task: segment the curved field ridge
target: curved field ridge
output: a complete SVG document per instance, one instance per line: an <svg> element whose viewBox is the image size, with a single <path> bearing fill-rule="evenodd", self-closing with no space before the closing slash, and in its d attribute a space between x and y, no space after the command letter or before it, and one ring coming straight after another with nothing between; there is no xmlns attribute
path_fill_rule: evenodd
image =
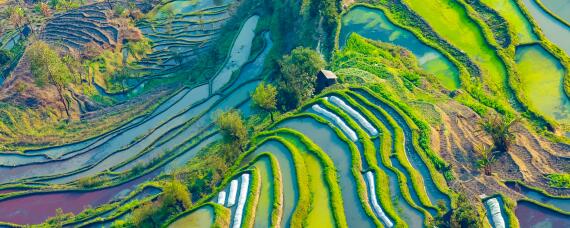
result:
<svg viewBox="0 0 570 228"><path fill-rule="evenodd" d="M367 120L358 112L351 107L349 106L343 101L337 97L331 95L330 100L330 101L338 106L347 113L354 118L367 130L370 135L374 136L378 135L378 130L373 127L368 120Z"/></svg>
<svg viewBox="0 0 570 228"><path fill-rule="evenodd" d="M119 42L119 30L115 26L111 24L106 15L105 11L109 10L109 4L105 3L96 3L75 9L56 15L47 22L44 29L41 34L41 38L49 42L60 46L69 51L82 51L87 43L94 43L104 48L115 48Z"/></svg>
<svg viewBox="0 0 570 228"><path fill-rule="evenodd" d="M73 197L76 192L86 196L81 200L67 198L63 200L54 196L53 204L44 204L51 198L44 198L52 193L45 190L16 192L0 201L1 209L10 209L0 216L12 216L14 211L25 211L24 216L36 219L32 220L14 220L10 218L0 218L0 221L19 223L39 223L43 221L49 216L53 216L56 208L64 208L64 212L72 212L76 214L84 210L87 205L97 206L109 202L116 195L131 192L130 188L155 177L162 172L182 165L215 139L219 139L219 134L212 130L216 109L240 108L247 117L251 112L244 108L249 98L249 92L253 90L258 83L260 70L253 69L261 66L258 62L264 62L265 55L259 55L249 62L244 62L245 66L251 66L248 70L240 73L238 78L227 82L225 86L232 86L237 82L242 83L222 94L209 94L209 86L205 84L197 87L202 88L206 97L204 101L198 103L203 104L211 98L213 106L202 109L191 111L197 113L194 117L167 130L150 144L169 152L143 172L127 179L112 180L111 187L81 191L70 190L61 192L65 197ZM152 146L135 149L130 149L139 142L147 140L149 132L139 131L144 134L133 142L123 139L121 143L126 143L127 147L119 147L116 152L107 147L106 140L92 139L67 147L57 147L50 151L55 151L62 149L63 154L69 154L69 159L89 153L93 155L98 159L105 158L105 154L115 155L126 150L131 150L132 154L116 161L112 161L104 165L113 169L124 166L153 150ZM138 123L132 125L126 124L113 133L105 135L111 140L117 141L115 134L119 136L126 134L125 132L148 122L150 118L155 118L158 125L163 126L173 118L179 117L188 110L192 110L193 106L188 102L198 98L194 95L189 95L193 89L185 89L171 98L177 101L168 101L163 104L169 107L161 106L159 112L152 112L152 115L137 119ZM90 166L86 166L77 170L93 176L101 174L89 170ZM264 48L271 48L271 41L269 36L266 32L263 37L265 42ZM109 223L111 219L124 218L125 214L111 218L106 218L102 221L94 221L98 224ZM51 181L50 177L34 177L29 179ZM26 202L30 200L37 202L43 202L42 207ZM11 168L1 167L6 170L17 169L22 169L23 166ZM94 147L105 153L92 153ZM68 174L54 176L64 180ZM74 153L78 150L85 151L72 156L70 152ZM172 118L161 118L165 112ZM89 163L98 164L97 162L88 158ZM247 77L245 81L236 80L242 77ZM184 102L182 97L187 97L191 99ZM232 99L219 99L232 96ZM151 134L156 130L151 128ZM54 163L52 168L58 168ZM244 219L244 225L249 220ZM52 165L50 161L45 165ZM33 169L38 172L42 169ZM176 111L175 106L181 111ZM262 53L268 53L264 49ZM6 178L5 174L0 178ZM242 74L247 72L247 76ZM69 175L77 174L74 172ZM245 216L249 215L248 211Z"/></svg>
<svg viewBox="0 0 570 228"><path fill-rule="evenodd" d="M314 111L323 115L328 118L329 118L334 121L334 123L338 125L348 136L353 142L357 141L358 139L355 132L339 117L331 112L325 109L324 109L317 104L316 104L311 107Z"/></svg>
<svg viewBox="0 0 570 228"><path fill-rule="evenodd" d="M153 42L153 52L138 62L140 72L154 77L165 76L184 65L193 64L195 59L201 54L207 52L213 46L212 41L216 40L220 35L220 31L229 19L231 15L228 8L235 2L230 0L214 1L189 1L175 0L166 2L166 3L150 12L148 18L138 22L137 25L145 36L150 38Z"/></svg>
<svg viewBox="0 0 570 228"><path fill-rule="evenodd" d="M535 1L546 11L554 17L566 24L566 25L570 27L570 1L562 0L533 0Z"/></svg>
<svg viewBox="0 0 570 228"><path fill-rule="evenodd" d="M349 36L353 32L370 39L376 40L401 46L411 51L418 58L420 67L429 73L433 74L447 89L457 89L460 85L459 72L456 66L438 51L424 43L411 32L398 26L387 18L382 10L365 6L359 6L353 7L342 16L340 32L339 36L340 48L344 47Z"/></svg>

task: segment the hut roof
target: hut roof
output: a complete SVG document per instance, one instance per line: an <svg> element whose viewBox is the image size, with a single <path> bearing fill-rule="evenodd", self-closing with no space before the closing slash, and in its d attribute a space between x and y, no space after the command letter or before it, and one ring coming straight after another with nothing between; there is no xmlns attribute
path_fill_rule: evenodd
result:
<svg viewBox="0 0 570 228"><path fill-rule="evenodd" d="M320 73L328 79L337 79L337 76L331 71L322 69L321 71L320 69Z"/></svg>

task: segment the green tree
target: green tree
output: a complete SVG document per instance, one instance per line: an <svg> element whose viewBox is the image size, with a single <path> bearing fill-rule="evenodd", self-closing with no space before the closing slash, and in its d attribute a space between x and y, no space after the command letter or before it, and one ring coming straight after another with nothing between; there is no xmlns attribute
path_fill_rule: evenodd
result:
<svg viewBox="0 0 570 228"><path fill-rule="evenodd" d="M477 163L478 168L483 169L485 174L485 175L490 176L492 173L492 166L495 161L495 157L492 148L486 146L482 146L482 147L476 149L477 152L479 156L479 160L478 158Z"/></svg>
<svg viewBox="0 0 570 228"><path fill-rule="evenodd" d="M459 194L457 202L459 203L456 209L454 209L451 218L451 227L472 228L476 228L481 227L481 223L480 218L475 207L471 203L464 194Z"/></svg>
<svg viewBox="0 0 570 228"><path fill-rule="evenodd" d="M503 117L499 115L494 114L484 117L479 123L483 131L490 135L493 141L494 145L494 149L503 152L507 152L512 142L515 138L515 133L512 129L513 125L518 122L518 118Z"/></svg>
<svg viewBox="0 0 570 228"><path fill-rule="evenodd" d="M243 153L244 148L243 148L247 135L247 130L244 123L240 112L234 109L221 113L216 120L216 123L221 130L222 134L226 140L233 144L237 145Z"/></svg>
<svg viewBox="0 0 570 228"><path fill-rule="evenodd" d="M141 205L133 211L131 218L132 224L133 222L134 227L158 227L160 224L160 220L156 219L156 215L160 212L161 207L156 203L150 202L146 202Z"/></svg>
<svg viewBox="0 0 570 228"><path fill-rule="evenodd" d="M180 180L174 179L167 183L164 188L162 197L163 207L174 207L177 209L181 209L180 211L187 209L192 205L191 199L191 195L186 185L184 185Z"/></svg>
<svg viewBox="0 0 570 228"><path fill-rule="evenodd" d="M49 45L42 41L36 41L27 48L26 55L30 61L31 71L36 80L37 86L42 86L47 83L56 87L60 100L64 107L68 120L70 116L68 105L64 96L64 91L70 82L71 80L71 74L69 69L62 61L60 57Z"/></svg>
<svg viewBox="0 0 570 228"><path fill-rule="evenodd" d="M254 92L251 96L253 101L254 106L269 113L272 122L274 122L273 111L277 110L276 109L277 97L277 92L276 88L272 85L261 82L257 87Z"/></svg>
<svg viewBox="0 0 570 228"><path fill-rule="evenodd" d="M280 73L277 82L279 93L279 103L285 110L289 110L298 107L299 104L312 96L315 89L316 77L316 73L320 70L324 68L326 64L322 57L314 50L302 47L297 47L288 55L284 56L282 60L279 61Z"/></svg>

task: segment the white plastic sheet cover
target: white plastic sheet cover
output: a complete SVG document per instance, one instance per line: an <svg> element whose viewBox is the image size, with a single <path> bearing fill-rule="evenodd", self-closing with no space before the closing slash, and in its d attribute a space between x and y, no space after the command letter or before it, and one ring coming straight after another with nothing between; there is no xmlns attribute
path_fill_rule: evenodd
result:
<svg viewBox="0 0 570 228"><path fill-rule="evenodd" d="M493 222L495 228L505 228L505 224L504 219L501 213L500 203L497 199L497 198L487 199L486 203L490 211Z"/></svg>
<svg viewBox="0 0 570 228"><path fill-rule="evenodd" d="M238 185L238 181L234 179L234 180L231 181L230 186L230 190L227 207L231 207L235 204L236 200L237 189Z"/></svg>
<svg viewBox="0 0 570 228"><path fill-rule="evenodd" d="M316 112L325 116L328 118L333 120L347 135L354 143L358 140L356 133L349 127L347 125L341 118L334 114L324 109L317 104L316 104L312 106L312 109Z"/></svg>
<svg viewBox="0 0 570 228"><path fill-rule="evenodd" d="M379 204L377 200L375 188L375 180L372 171L368 171L366 174L367 179L369 184L369 192L373 206L374 209L376 213L387 227L393 227L393 223L387 216L383 211Z"/></svg>
<svg viewBox="0 0 570 228"><path fill-rule="evenodd" d="M250 174L246 174L248 173L242 175L242 183L241 183L239 196L237 210L236 208L234 219L233 228L240 228L241 226L243 215L244 208L247 198L248 194L249 182Z"/></svg>
<svg viewBox="0 0 570 228"><path fill-rule="evenodd" d="M331 102L339 107L346 112L361 124L369 133L369 134L373 136L378 135L378 133L377 129L372 126L372 124L357 111L350 106L345 103L344 101L337 97L331 95L330 100Z"/></svg>
<svg viewBox="0 0 570 228"><path fill-rule="evenodd" d="M226 197L227 193L225 191L221 191L221 193L220 191L218 195L218 199L217 203L223 206L224 206L226 201Z"/></svg>

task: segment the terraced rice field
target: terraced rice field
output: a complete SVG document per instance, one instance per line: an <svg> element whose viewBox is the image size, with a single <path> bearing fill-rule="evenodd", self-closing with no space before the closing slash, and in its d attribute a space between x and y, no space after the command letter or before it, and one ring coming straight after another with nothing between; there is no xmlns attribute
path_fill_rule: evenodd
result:
<svg viewBox="0 0 570 228"><path fill-rule="evenodd" d="M443 37L453 45L466 53L470 59L474 61L482 70L482 76L486 86L496 93L496 96L508 99L512 99L507 81L507 72L504 63L495 52L493 47L487 41L483 31L480 28L468 15L464 8L457 1L443 0L431 0L427 1L404 1L407 5L425 20L433 29L438 34Z"/></svg>
<svg viewBox="0 0 570 228"><path fill-rule="evenodd" d="M69 51L80 51L84 50L85 45L92 42L102 47L115 48L119 40L119 30L113 25L109 21L105 11L109 10L109 5L106 3L101 3L97 4L93 4L73 10L67 11L51 18L42 32L41 38L49 42L60 46Z"/></svg>
<svg viewBox="0 0 570 228"><path fill-rule="evenodd" d="M495 10L506 19L515 32L517 37L520 44L524 44L536 41L538 39L534 33L530 24L525 16L522 12L518 5L512 0L483 0L482 2L493 8Z"/></svg>
<svg viewBox="0 0 570 228"><path fill-rule="evenodd" d="M526 8L532 17L536 22L543 32L548 39L565 51L567 55L570 55L570 40L567 38L570 37L570 27L566 25L560 21L550 15L539 6L535 0L521 0Z"/></svg>
<svg viewBox="0 0 570 228"><path fill-rule="evenodd" d="M479 120L490 104L471 104L469 113L449 113L444 102L464 109L472 94L461 90L465 84L476 87L480 76L483 89L488 89L502 103L511 102L515 114L528 117L519 111L509 76L517 77L516 94L528 99L528 105L570 132L570 101L563 89L567 58L555 53L525 14L527 9L549 39L564 49L567 42L558 38L567 37L550 15L532 7L540 0L523 0L522 8L513 0L482 0L506 19L518 42L496 45L498 38L480 20L488 23L492 18L481 19L464 0L404 0L393 4L408 7L430 26L436 34L419 34L413 25L402 26L407 18L390 11L388 4L360 5L348 9L340 18L338 35L339 53L353 47L348 38L352 32L377 42L361 39L360 48L377 48L380 61L365 66L381 68L387 72L370 83L336 85L305 101L297 109L267 121L252 105L251 94L262 80L278 72L263 67L283 64L275 59L272 38L273 21L265 21L267 15L254 10L242 23L223 64L207 82L181 88L151 112L96 137L72 144L21 152L0 152L0 226L34 225L54 216L59 207L65 213L81 214L77 221L61 225L68 227L110 227L112 223L128 220L142 203L161 201L160 195L169 192L158 183L167 180L163 174L171 174L222 139L226 132L215 124L220 111L236 109L250 122L263 122L257 126L247 126L245 131L253 136L247 139L236 162L227 166L228 172L198 192L200 197L186 211L170 216L164 227L431 227L435 217L449 218L463 202L458 202L457 185L465 195L481 189L462 190L473 182L490 184L485 193L506 186L492 186L501 175L469 179L453 179L455 164L448 164L433 147L430 137L449 134L450 152L440 153L455 160L455 153L473 152L472 135L461 135L465 126L446 129L455 121ZM232 0L206 1L187 1L173 0L154 9L137 25L153 42L153 52L139 62L139 70L148 74L144 79L168 77L182 65L191 64L212 47L235 6ZM514 210L522 227L569 227L570 204L566 197L554 197L539 190L506 182L511 191L504 195L500 192L486 198L482 192L476 206L491 227L499 228L515 226ZM108 29L102 3L55 16L47 25L43 38L69 49L79 49L88 42L112 46L117 44L117 31ZM367 72L357 66L368 56L355 52L342 57L364 57L353 62L354 73ZM533 150L523 156L516 150L508 159L534 162ZM441 82L432 85L433 80L398 78L406 73L422 78L426 72ZM433 108L419 117L411 109L433 104ZM501 167L514 177L529 171ZM527 131L523 138L534 138L533 144L549 146ZM469 67L480 69L482 75L468 75ZM90 181L101 181L100 187L89 187ZM389 92L410 97L397 99ZM283 46L283 37L277 37L276 43ZM87 29L75 29L83 21ZM477 66L463 66L472 60ZM546 149L555 150L563 146L556 145ZM99 208L92 214L88 207ZM407 57L404 62L393 58ZM551 37L556 31L563 35ZM468 138L466 144L457 141ZM555 162L565 159L556 156ZM558 167L544 169L558 171ZM510 200L515 195L518 203ZM347 75L356 78L363 75Z"/></svg>
<svg viewBox="0 0 570 228"><path fill-rule="evenodd" d="M570 100L564 91L563 86L563 79L565 74L565 70L558 60L539 45L531 45L518 47L516 53L516 58L517 66L524 87L524 91L529 99L533 106L537 107L540 112L562 124L566 125L570 124Z"/></svg>
<svg viewBox="0 0 570 228"><path fill-rule="evenodd" d="M220 30L230 17L227 9L235 2L228 0L222 1L172 1L150 12L147 19L140 21L137 25L141 30L145 36L150 38L153 44L153 52L139 62L141 72L155 76L160 76L171 73L182 65L189 64L201 53L206 52L212 45L211 41L218 37ZM247 53L246 49L243 53Z"/></svg>
<svg viewBox="0 0 570 228"><path fill-rule="evenodd" d="M343 47L349 35L353 32L370 39L381 41L401 46L411 51L417 58L420 65L423 69L437 77L444 86L450 90L457 89L460 85L459 74L455 66L439 52L423 43L410 32L397 26L388 19L380 9L375 9L362 6L355 6L342 17L342 26L339 40L341 49Z"/></svg>
<svg viewBox="0 0 570 228"><path fill-rule="evenodd" d="M232 55L227 58L240 62L236 65L245 69L239 76L249 79L244 81L234 79L225 81L225 86L234 88L217 94L211 93L209 84L183 89L162 104L151 114L136 119L108 133L86 141L59 147L49 148L31 152L34 156L22 155L2 154L3 165L0 169L2 186L11 183L27 183L31 186L38 183L72 183L80 179L97 175L106 170L121 172L130 170L138 164L148 164L160 157L160 162L128 182L108 188L99 189L76 193L72 192L50 193L17 192L23 197L13 195L0 201L0 207L12 211L26 211L19 214L3 213L2 221L33 224L41 222L49 216L53 216L56 208L63 208L65 212L79 213L87 205L95 206L106 203L114 197L120 197L119 192L123 192L153 178L165 170L170 170L183 165L191 159L203 148L220 137L212 127L216 110L241 107L249 98L249 91L253 90L258 82L261 69L253 69L260 66L272 45L269 35L264 33L264 50L250 63L246 63L242 58L249 59L250 51L240 52L238 58ZM42 204L41 208L24 202L35 201L46 198L46 194L55 199L53 204ZM242 47L254 41L251 36L246 39L236 39L234 46ZM84 200L66 206L64 198L74 197L79 194ZM15 156L21 156L17 164L8 162ZM35 220L17 220L31 215ZM242 113L246 116L250 114L247 109ZM255 28L256 20L249 28ZM230 96L233 99L223 99ZM43 160L36 160L40 156ZM241 85L232 85L237 82ZM230 62L235 66L236 62Z"/></svg>
<svg viewBox="0 0 570 228"><path fill-rule="evenodd" d="M442 200L445 204L450 205L447 187L436 183L431 172L420 149L414 146L413 126L405 120L406 116L388 101L373 94L368 90L356 88L352 91L339 91L326 94L304 106L299 112L274 124L273 128L258 135L250 150L242 157L242 171L256 169L260 174L261 185L256 208L255 217L242 221L242 225L252 222L255 227L263 227L280 221L281 226L296 226L302 224L309 226L348 226L352 227L399 226L406 224L411 227L423 226L435 212L435 202ZM216 193L212 200L222 205L229 206L226 200L237 187L232 187L231 181L240 179L238 175L226 181L220 193ZM393 166L389 157L393 148L397 150L399 166ZM383 112L384 123L376 118L374 113ZM247 195L248 200L257 195ZM274 178L279 172L281 177ZM415 200L410 196L413 191ZM354 139L351 134L358 135ZM274 203L282 199L282 203ZM393 141L394 147L390 146Z"/></svg>

